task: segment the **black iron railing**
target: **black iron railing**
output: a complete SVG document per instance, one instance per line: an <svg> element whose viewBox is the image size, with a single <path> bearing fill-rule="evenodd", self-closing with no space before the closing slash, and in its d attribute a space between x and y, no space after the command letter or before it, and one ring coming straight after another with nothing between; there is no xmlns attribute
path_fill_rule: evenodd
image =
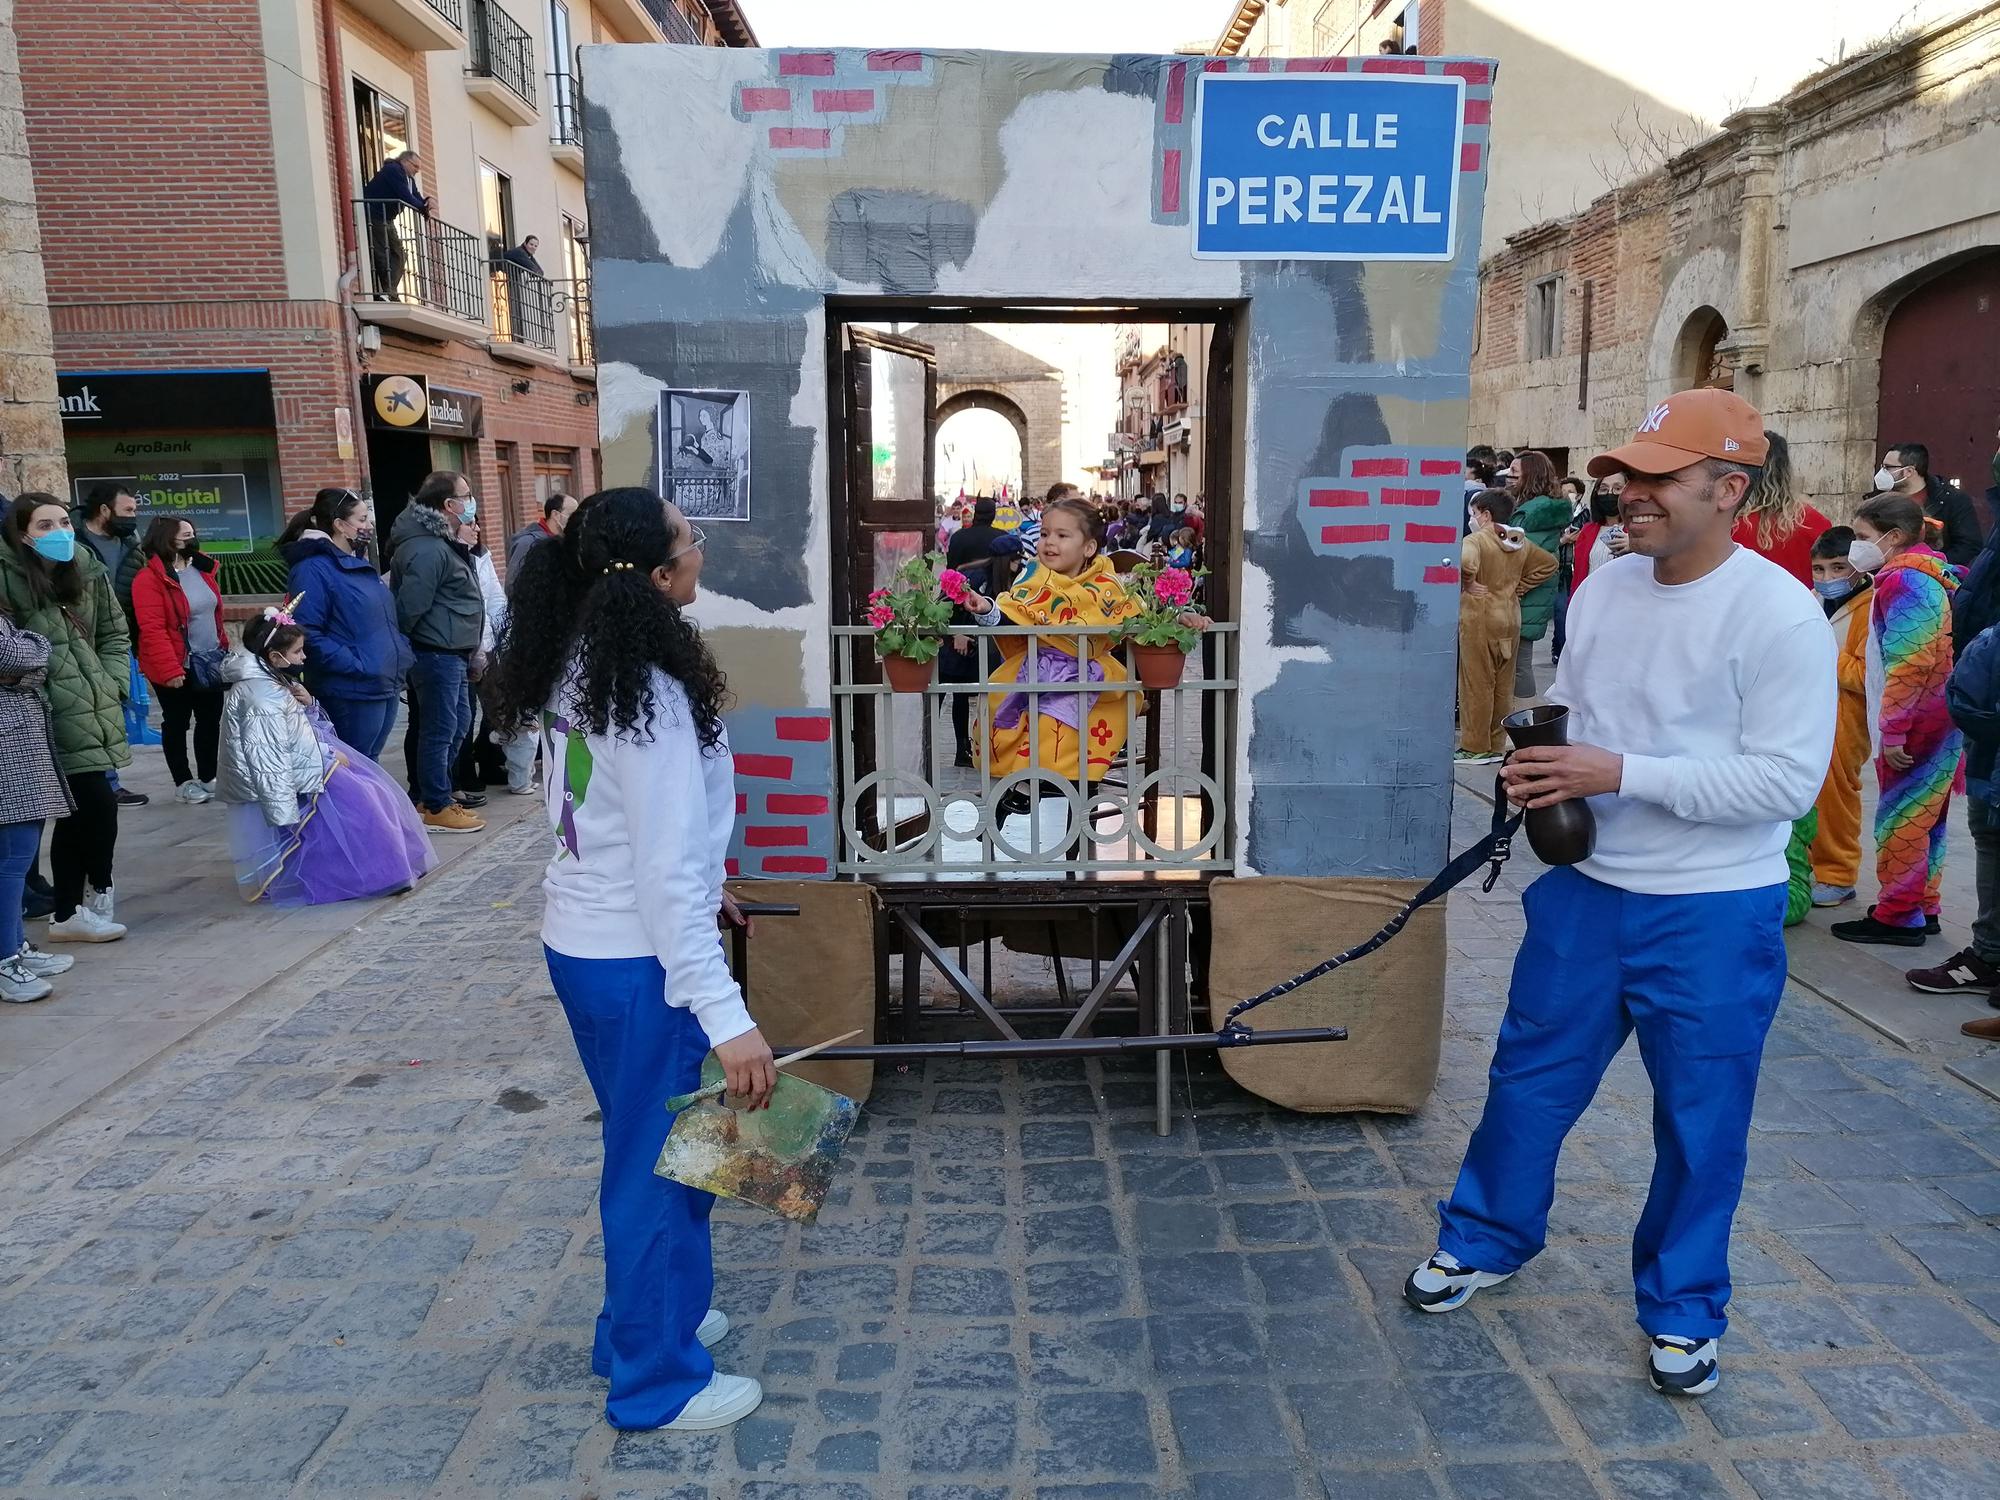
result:
<svg viewBox="0 0 2000 1500"><path fill-rule="evenodd" d="M533 41L529 33L501 8L496 0L472 0L472 24L468 34L468 72L498 80L532 107L536 101Z"/></svg>
<svg viewBox="0 0 2000 1500"><path fill-rule="evenodd" d="M482 239L393 200L358 200L354 205L364 248L361 295L367 300L425 305L481 325L487 322L488 257Z"/></svg>
<svg viewBox="0 0 2000 1500"><path fill-rule="evenodd" d="M567 354L570 365L595 366L594 337L591 320L590 283L587 279L552 282L555 310L567 318Z"/></svg>
<svg viewBox="0 0 2000 1500"><path fill-rule="evenodd" d="M552 353L557 352L553 283L547 278L505 261L494 261L490 273L493 341L526 345Z"/></svg>
<svg viewBox="0 0 2000 1500"><path fill-rule="evenodd" d="M547 75L550 86L550 139L554 144L581 146L580 93L577 79L573 74L558 72Z"/></svg>
<svg viewBox="0 0 2000 1500"><path fill-rule="evenodd" d="M660 27L668 42L700 45L701 38L674 0L641 0L642 6Z"/></svg>
<svg viewBox="0 0 2000 1500"><path fill-rule="evenodd" d="M464 28L464 8L465 0L425 0L428 6L462 32Z"/></svg>

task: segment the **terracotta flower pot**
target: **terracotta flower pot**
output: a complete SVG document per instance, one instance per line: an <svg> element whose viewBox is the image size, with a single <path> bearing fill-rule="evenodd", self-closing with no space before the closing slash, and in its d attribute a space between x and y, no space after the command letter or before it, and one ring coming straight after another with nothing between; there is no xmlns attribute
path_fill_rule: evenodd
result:
<svg viewBox="0 0 2000 1500"><path fill-rule="evenodd" d="M1152 646L1133 643L1130 648L1134 667L1139 680L1144 687L1157 690L1176 687L1182 679L1187 655L1179 646Z"/></svg>
<svg viewBox="0 0 2000 1500"><path fill-rule="evenodd" d="M898 654L891 654L882 658L883 670L893 691L899 693L923 693L931 683L933 674L933 661L919 660Z"/></svg>

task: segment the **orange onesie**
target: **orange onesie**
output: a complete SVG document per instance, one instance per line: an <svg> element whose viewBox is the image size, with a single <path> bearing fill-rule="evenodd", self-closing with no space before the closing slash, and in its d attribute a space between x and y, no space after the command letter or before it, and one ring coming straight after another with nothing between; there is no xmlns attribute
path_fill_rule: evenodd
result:
<svg viewBox="0 0 2000 1500"><path fill-rule="evenodd" d="M1839 701L1833 757L1816 803L1819 819L1818 833L1811 846L1814 879L1821 884L1849 890L1856 885L1862 852L1862 768L1870 757L1874 717L1869 700L1868 657L1872 589L1864 588L1849 596L1829 620L1839 645L1838 664Z"/></svg>

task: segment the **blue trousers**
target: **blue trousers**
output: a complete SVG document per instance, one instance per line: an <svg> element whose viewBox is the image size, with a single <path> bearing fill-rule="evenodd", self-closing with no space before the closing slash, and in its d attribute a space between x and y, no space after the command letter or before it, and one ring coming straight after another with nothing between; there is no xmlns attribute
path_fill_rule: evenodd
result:
<svg viewBox="0 0 2000 1500"><path fill-rule="evenodd" d="M654 1175L653 1169L673 1119L664 1108L666 1098L697 1088L708 1041L690 1010L666 1003L664 970L655 958L578 959L545 948L548 971L571 1026L582 1063L601 1109L604 1158L599 1203L605 1250L606 1295L595 1329L592 1368L610 1381L606 1420L620 1429L651 1429L672 1420L709 1382L715 1365L695 1334L711 1303L713 1275L709 1220L713 1196Z"/></svg>
<svg viewBox="0 0 2000 1500"><path fill-rule="evenodd" d="M442 811L452 800L452 767L461 745L472 730L466 658L447 652L418 650L409 679L417 710L418 730L418 763L414 773L420 805L428 812Z"/></svg>
<svg viewBox="0 0 2000 1500"><path fill-rule="evenodd" d="M316 692L316 696L340 739L371 759L378 760L392 728L399 705L399 699L367 700L347 698Z"/></svg>
<svg viewBox="0 0 2000 1500"><path fill-rule="evenodd" d="M0 824L0 959L12 957L21 950L26 940L22 915L25 880L37 857L44 825L40 820Z"/></svg>
<svg viewBox="0 0 2000 1500"><path fill-rule="evenodd" d="M1685 896L1634 895L1560 867L1540 878L1524 895L1527 924L1490 1073L1488 1098L1449 1201L1440 1205L1440 1247L1464 1264L1492 1272L1515 1272L1544 1247L1558 1155L1565 1136L1590 1102L1609 1064L1633 1031L1654 1088L1655 1169L1631 1251L1638 1322L1647 1333L1719 1338L1730 1293L1727 1243L1741 1192L1761 1051L1785 984L1785 886Z"/></svg>

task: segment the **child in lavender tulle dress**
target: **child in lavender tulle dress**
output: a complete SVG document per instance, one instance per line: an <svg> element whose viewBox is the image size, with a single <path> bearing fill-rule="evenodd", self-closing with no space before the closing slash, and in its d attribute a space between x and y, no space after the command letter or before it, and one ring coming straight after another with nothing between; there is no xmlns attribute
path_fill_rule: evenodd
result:
<svg viewBox="0 0 2000 1500"><path fill-rule="evenodd" d="M384 895L407 889L435 863L424 829L406 797L376 763L339 739L323 711L297 680L305 662L305 633L283 607L267 610L243 630L243 649L224 662L223 676L228 683L217 793L230 807L230 835L239 888L246 898L281 905L308 905Z"/></svg>

